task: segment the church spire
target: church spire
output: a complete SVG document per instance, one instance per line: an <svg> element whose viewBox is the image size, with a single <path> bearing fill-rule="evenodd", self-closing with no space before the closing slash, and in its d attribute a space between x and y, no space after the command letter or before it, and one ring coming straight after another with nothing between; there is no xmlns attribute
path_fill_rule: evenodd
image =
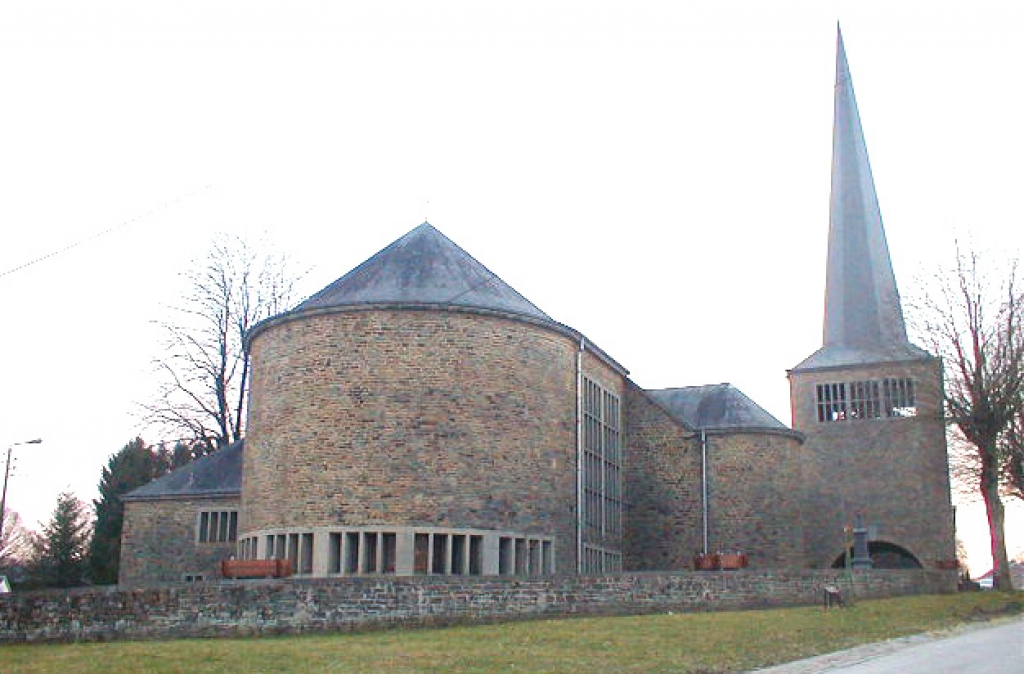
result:
<svg viewBox="0 0 1024 674"><path fill-rule="evenodd" d="M823 348L798 366L802 368L852 365L923 357L923 351L909 343L887 244L841 32L838 30L835 85L832 171Z"/></svg>

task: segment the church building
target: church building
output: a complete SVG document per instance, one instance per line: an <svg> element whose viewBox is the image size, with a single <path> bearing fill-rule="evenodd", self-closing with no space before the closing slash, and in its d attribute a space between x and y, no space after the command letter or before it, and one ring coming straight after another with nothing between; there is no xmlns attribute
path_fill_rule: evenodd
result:
<svg viewBox="0 0 1024 674"><path fill-rule="evenodd" d="M841 37L838 41L830 224L823 347L790 370L793 427L783 424L730 384L648 390L635 383L624 366L580 331L546 314L427 222L418 226L301 304L256 326L247 337L252 372L247 437L126 495L120 582L125 587L219 578L222 559L289 560L297 577L343 577L373 575L545 575L693 569L695 556L734 551L752 568L803 568L842 565L848 556L851 527L863 523L872 560L877 567L947 567L955 559L941 395L941 363L908 341Z"/></svg>

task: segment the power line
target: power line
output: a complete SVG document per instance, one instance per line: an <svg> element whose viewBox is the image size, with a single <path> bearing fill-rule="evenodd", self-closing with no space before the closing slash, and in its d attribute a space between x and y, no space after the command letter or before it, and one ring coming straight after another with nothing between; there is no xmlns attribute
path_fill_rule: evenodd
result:
<svg viewBox="0 0 1024 674"><path fill-rule="evenodd" d="M124 221L118 224L35 259L0 273L0 278L4 277L71 250L88 242L94 240L135 223L163 210L183 200L190 198L202 190L209 189L212 185L207 185L193 191L166 202L158 207Z"/></svg>

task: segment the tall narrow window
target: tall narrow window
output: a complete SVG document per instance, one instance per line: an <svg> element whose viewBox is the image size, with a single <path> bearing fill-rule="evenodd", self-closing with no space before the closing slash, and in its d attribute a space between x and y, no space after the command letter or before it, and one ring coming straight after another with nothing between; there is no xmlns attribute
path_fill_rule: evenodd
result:
<svg viewBox="0 0 1024 674"><path fill-rule="evenodd" d="M430 535L423 533L415 534L414 545L414 574L426 574L430 573L429 559L429 553Z"/></svg>
<svg viewBox="0 0 1024 674"><path fill-rule="evenodd" d="M620 402L618 397L589 378L583 378L583 434L581 523L584 541L617 547L622 534L622 462Z"/></svg>

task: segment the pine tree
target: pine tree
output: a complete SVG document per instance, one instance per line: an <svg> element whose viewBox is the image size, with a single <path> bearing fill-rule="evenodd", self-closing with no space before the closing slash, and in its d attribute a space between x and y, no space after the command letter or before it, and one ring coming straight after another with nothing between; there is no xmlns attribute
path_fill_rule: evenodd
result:
<svg viewBox="0 0 1024 674"><path fill-rule="evenodd" d="M47 587L72 587L84 584L87 569L86 554L89 538L90 523L85 504L72 494L65 492L58 496L58 500L50 521L44 528L42 534L37 538L32 562L31 575L35 583Z"/></svg>
<svg viewBox="0 0 1024 674"><path fill-rule="evenodd" d="M142 438L136 438L124 446L120 451L109 458L107 466L102 470L99 486L100 499L93 501L96 514L96 522L89 549L88 563L90 580L94 584L115 584L118 579L121 537L123 525L124 505L120 497L133 490L168 472L170 465L170 456L166 450L156 450L146 445Z"/></svg>

